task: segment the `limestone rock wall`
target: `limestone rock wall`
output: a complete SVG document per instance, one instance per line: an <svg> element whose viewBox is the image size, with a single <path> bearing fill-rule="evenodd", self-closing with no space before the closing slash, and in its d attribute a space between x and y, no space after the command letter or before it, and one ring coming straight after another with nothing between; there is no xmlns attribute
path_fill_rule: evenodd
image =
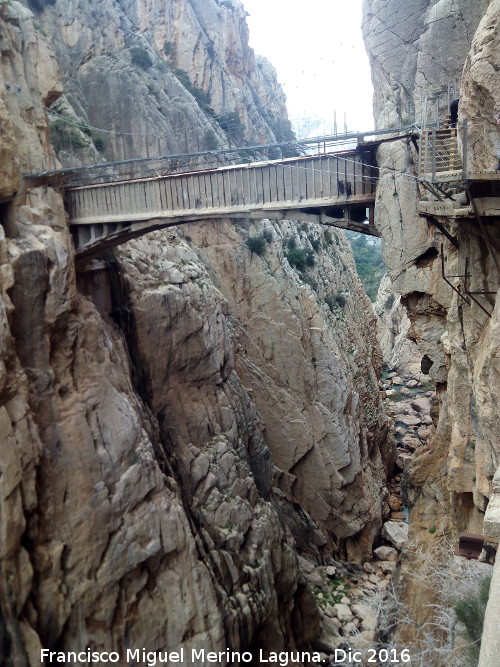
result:
<svg viewBox="0 0 500 667"><path fill-rule="evenodd" d="M217 650L260 647L277 650L309 645L319 634L319 612L298 564L297 552L327 563L332 554L366 555L381 522L383 485L390 460L375 375L379 362L370 307L357 280L345 238L286 225L216 224L152 234L88 265L76 267L60 191L47 185L28 188L20 175L52 155L44 107L58 98L63 88L46 35L53 40L73 113L90 121L99 100L107 100L95 119L110 118L134 130L167 128L175 150L182 142L171 118L140 104L146 73L130 67L127 38L143 39L135 30L148 10L155 19L160 3L37 3L37 17L21 2L1 0L0 118L5 172L0 194L0 430L2 445L0 484L0 662L10 667L38 666L40 646L60 650L103 649L120 651L132 646L164 651L180 646ZM209 10L236 21L243 51L235 50L236 34L225 52L246 89L237 99L253 97L252 87L269 87L273 75L267 64L253 68L251 51L246 52L240 3L171 4L194 18ZM206 131L207 117L192 94L170 73L157 83L175 103L173 117L190 120ZM317 257L302 279L284 257L285 243L291 239ZM262 257L250 252L246 240L267 230L274 235ZM253 136L274 136L263 120ZM140 42L153 58L162 58L148 43ZM102 64L107 77L95 78Z"/></svg>
<svg viewBox="0 0 500 667"><path fill-rule="evenodd" d="M56 55L64 70L65 102L70 108L59 102L57 109L93 127L108 129L119 134L92 132L102 141L97 146L108 160L211 150L235 145L265 143L292 137L287 119L284 95L277 81L275 71L265 59L256 58L248 43L248 33L243 6L240 2L218 2L214 0L96 0L76 2L57 1L44 6L38 17L47 33L53 37ZM79 136L80 142L66 133L63 139L65 151L74 153L72 165L76 157L88 162L94 145L85 134ZM75 151L78 142L89 146Z"/></svg>
<svg viewBox="0 0 500 667"><path fill-rule="evenodd" d="M339 234L327 234L330 244L314 226L299 228L295 223L256 225L208 222L182 227L194 248L190 251L181 243L164 244L163 236L128 244L120 253L128 281L140 360L154 409L167 432L170 428L183 448L189 441L197 446L205 442L213 429L233 439L238 432L223 385L208 400L202 379L224 368L223 377L228 374L232 363L244 386L250 389L263 425L274 468L274 481L288 502L298 503L323 530L316 535L316 548L333 539L349 538L346 548L358 559L366 550L380 527L382 504L380 493L391 458L390 447L385 443L386 427L377 387L378 358L373 332L371 307L356 278L346 239ZM165 300L186 301L186 291L209 296L212 280L220 303L204 324L178 304L164 308ZM314 254L316 265L301 276L291 268L285 256L290 242ZM245 242L264 233L271 239L262 256L251 252ZM213 273L210 283L205 271L199 272L194 247ZM261 445L256 450L255 470L263 471ZM224 336L210 325L212 317L228 330ZM156 349L173 350L159 364ZM207 356L206 344L214 335L213 354ZM234 351L234 363L225 350L230 340ZM261 482L268 488L272 481L268 476ZM206 430L206 420L217 422Z"/></svg>
<svg viewBox="0 0 500 667"><path fill-rule="evenodd" d="M384 362L389 370L396 372L401 376L418 378L421 373L421 358L416 343L409 338L411 325L405 309L401 303L400 295L394 293L390 279L387 274L382 279L377 295L377 299L374 308L377 321L378 342L379 342Z"/></svg>
<svg viewBox="0 0 500 667"><path fill-rule="evenodd" d="M380 149L381 180L378 190L378 215L376 223L381 231L384 256L395 291L400 293L411 323L410 334L430 368L430 374L436 384L440 410L434 414L436 433L426 450L419 454L405 475L414 534L425 541L433 538L427 531L433 527L454 536L460 531L482 532L482 523L499 454L498 436L493 432L491 418L498 409L499 384L498 361L494 352L498 344L498 305L495 298L499 283L498 260L498 221L491 222L486 240L475 222L457 225L446 223L460 246L455 247L435 228L417 213L417 199L422 196L415 181L418 155L412 143L402 140ZM493 114L500 102L495 72L498 65L498 2L425 1L408 4L394 12L395 2L380 3L369 1L364 3L364 33L375 85L375 116L379 126L399 126L405 107L409 110L409 121L421 118L423 97L426 92L444 105L448 83L457 78L460 98L459 115L469 120L469 164L481 170L496 165L496 143L500 134L494 124ZM441 278L441 246L444 254L446 276L464 275L468 261L470 290L493 292L477 297L491 318L471 300L464 302ZM451 278L457 285L461 279Z"/></svg>
<svg viewBox="0 0 500 667"><path fill-rule="evenodd" d="M440 247L444 248L447 275L464 274L466 257L472 274L470 281L481 289L497 291L498 281L497 267L476 226L451 228L460 243L459 252L431 225L418 216L416 204L420 194L414 178L418 157L412 144L401 141L379 150L380 165L396 170L390 174L382 173L378 193L378 225L382 234L384 255L395 290L401 294L411 320L411 335L417 342L421 356L426 355L432 363L430 374L438 386L444 406L440 428L446 432L443 436L450 446L449 473L447 492L472 495L478 508L483 511L494 469L487 461L497 458L497 445L491 441L489 422L477 418L483 404L496 405L497 385L483 386L476 378L494 322L475 305L463 303L441 278ZM494 98L495 85L489 71L494 69L496 56L488 59L487 54L494 51L492 26L498 18L497 3L426 3L390 16L391 4L375 14L373 3L365 3L365 37L371 60L376 87L375 114L379 124L398 121L396 110L400 90L405 89L416 102L416 116L418 120L424 85L444 91L449 80L459 79L461 92L460 117L475 117L479 112L478 90L484 85L490 92L482 114L487 116L498 103ZM384 37L394 46L398 38L390 33L392 24L402 29L401 38L411 28L416 30L412 44L402 45L398 52L403 58L391 56L386 43L387 55L381 56ZM479 159L490 151L492 130L474 139L471 159ZM494 299L480 297L487 310L492 311ZM418 19L414 23L406 11L414 12Z"/></svg>

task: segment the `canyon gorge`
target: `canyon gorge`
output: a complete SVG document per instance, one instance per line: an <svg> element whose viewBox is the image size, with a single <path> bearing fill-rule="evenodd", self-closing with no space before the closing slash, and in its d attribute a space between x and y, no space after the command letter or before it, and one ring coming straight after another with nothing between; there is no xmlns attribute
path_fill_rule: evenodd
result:
<svg viewBox="0 0 500 667"><path fill-rule="evenodd" d="M291 156L297 149L279 78L271 64L249 47L244 1L223 0L0 0L0 446L0 663L8 667L40 666L40 651L173 651L248 651L254 656L280 651L314 651L330 665L335 648L387 645L422 653L423 639L408 623L384 637L377 625L376 605L396 580L400 599L414 626L424 627L435 599L410 574L426 566L417 556L444 542L456 544L460 533L482 533L485 513L493 508L500 449L498 422L500 385L498 288L500 231L493 217L484 230L474 221L447 220L444 231L419 213L419 201L430 196L418 183L419 145L411 131L379 145L375 221L387 270L375 309L364 292L345 233L333 227L291 220L245 218L201 220L149 233L88 258L78 258L68 223L60 168L115 161L164 155L178 156L164 163L175 170L214 168L219 151L241 150L231 159L250 160L243 147L286 144ZM437 97L456 79L460 120L468 119L468 166L478 172L495 171L500 131L494 117L500 110L499 0L420 0L414 2L363 0L363 30L375 89L374 112L376 128L404 128L420 121L428 96ZM494 576L481 659L495 647ZM467 275L475 300L462 298L442 277ZM450 654L437 654L410 664L452 664ZM257 159L285 157L282 147Z"/></svg>

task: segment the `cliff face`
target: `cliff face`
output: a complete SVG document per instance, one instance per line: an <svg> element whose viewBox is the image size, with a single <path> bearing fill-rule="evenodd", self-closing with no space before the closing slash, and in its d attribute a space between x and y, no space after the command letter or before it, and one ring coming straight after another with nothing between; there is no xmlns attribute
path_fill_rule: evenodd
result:
<svg viewBox="0 0 500 667"><path fill-rule="evenodd" d="M241 5L235 2L123 3L36 3L38 18L19 2L0 1L0 17L3 23L0 117L6 176L1 185L0 424L2 438L0 584L2 664L39 665L39 646L65 650L92 647L119 651L140 645L156 651L183 647L217 650L258 647L276 650L308 645L318 634L320 614L298 566L297 551L319 560L347 552L357 560L370 551L384 511L381 496L390 453L385 441L385 420L376 389L377 354L370 305L363 294L344 237L304 226L221 222L151 234L85 266L76 267L60 191L44 185L27 190L20 174L52 155L44 108L63 91L56 64L43 33L53 35L67 98L60 108L95 125L164 134L175 151L187 138L176 130L175 119L215 133L227 145L230 134L165 65L157 65L175 52L157 44L172 34L178 66L197 73L206 52L211 55L212 75L188 85L209 91L215 110L238 110L248 140L274 138L272 127L255 104L254 93L263 101L275 83L268 66L255 65L248 49ZM300 277L284 255L294 245L314 259ZM131 66L129 43L149 53L155 67ZM262 256L249 251L247 239L265 233L267 246ZM179 45L196 42L191 70ZM148 84L162 99L154 106ZM228 37L216 36L219 19ZM135 134L139 154L148 151ZM267 108L282 113L281 101Z"/></svg>
<svg viewBox="0 0 500 667"><path fill-rule="evenodd" d="M39 16L47 33L53 36L57 60L63 64L65 97L56 109L93 127L109 129L119 134L92 132L101 141L96 145L108 159L116 159L209 150L246 143L267 143L292 138L285 108L285 98L277 81L274 69L263 59L256 58L248 43L248 30L242 4L237 1L218 2L214 0L171 0L164 2L145 0L66 2L47 3ZM89 161L94 146L84 134L75 139L63 125L62 148L75 156L67 162L73 167L76 158Z"/></svg>
<svg viewBox="0 0 500 667"><path fill-rule="evenodd" d="M378 341L380 346L384 362L389 370L397 372L401 376L417 378L421 375L421 356L415 342L410 338L411 334L410 329L411 324L404 307L401 303L401 297L393 292L391 279L386 274L381 281L374 309L377 320Z"/></svg>
<svg viewBox="0 0 500 667"><path fill-rule="evenodd" d="M417 457L409 470L407 484L414 534L433 539L422 528L429 529L433 526L456 535L458 531L482 532L483 513L491 491L491 481L499 460L498 438L492 427L492 415L498 411L499 373L497 354L498 338L498 304L494 297L498 287L498 222L488 225L488 238L484 237L477 223L453 224L448 228L459 243L459 250L415 211L420 194L414 178L419 157L411 143L402 141L379 150L379 165L392 170L391 174L382 172L378 193L378 226L382 233L384 255L395 290L401 294L411 322L410 333L437 387L440 408L436 434L427 451ZM424 93L440 98L444 110L447 83L458 79L460 99L459 116L469 121L469 167L479 169L496 167L496 143L498 135L493 116L500 103L497 78L494 74L498 66L498 2L422 2L404 6L393 13L395 3L389 1L383 8L368 0L364 4L366 44L371 60L375 90L375 114L379 127L413 120L413 110L408 101L415 100L415 119L420 120ZM477 296L481 303L491 314L491 319L474 302L465 303L441 278L440 246L444 249L446 276L463 275L468 260L470 291L493 292L490 296ZM402 118L409 106L410 118Z"/></svg>
<svg viewBox="0 0 500 667"><path fill-rule="evenodd" d="M183 229L213 273L212 279L227 332L224 337L210 320L203 325L179 304L187 299L185 292L201 285L200 311L206 310L201 297L206 293L213 297L208 275L191 274L196 257L166 246L163 241L143 241L119 251L128 281L141 367L145 373L153 407L166 431L171 428L183 447L189 442L198 445L207 439L206 426L207 415L214 415L220 430L227 435L242 432L225 415L230 406L220 389L208 400L202 379L228 366L228 353L215 352L232 342L236 372L258 407L279 487L288 500L300 503L312 518L338 538L350 537L366 528L366 537L357 554L370 544L379 526L382 505L378 491L384 477L384 447L385 424L379 401L374 369L378 364L371 325L369 304L355 276L346 241L337 234L327 235L331 246L320 231L305 225L303 231L294 224L268 224L264 229L272 240L261 257L245 247L245 240L263 234L262 227L226 223L191 225ZM306 274L307 285L284 259L289 243L309 250L317 263ZM211 340L216 357L206 360L206 340ZM170 274L177 275L177 291L168 286ZM159 363L157 349L173 350ZM164 323L164 302L167 297L168 329ZM157 263L161 275L151 277ZM164 261L175 266L162 271ZM182 405L194 406L190 415ZM325 301L337 300L330 308Z"/></svg>

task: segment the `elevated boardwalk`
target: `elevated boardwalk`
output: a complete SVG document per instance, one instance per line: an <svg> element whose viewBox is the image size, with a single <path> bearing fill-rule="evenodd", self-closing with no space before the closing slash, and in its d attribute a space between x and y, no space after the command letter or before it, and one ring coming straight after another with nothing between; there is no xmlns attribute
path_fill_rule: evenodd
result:
<svg viewBox="0 0 500 667"><path fill-rule="evenodd" d="M88 256L153 230L202 219L253 217L313 221L371 235L379 236L372 222L378 173L375 157L376 141L352 150L309 156L230 166L206 170L66 188L66 201L70 224L79 256Z"/></svg>

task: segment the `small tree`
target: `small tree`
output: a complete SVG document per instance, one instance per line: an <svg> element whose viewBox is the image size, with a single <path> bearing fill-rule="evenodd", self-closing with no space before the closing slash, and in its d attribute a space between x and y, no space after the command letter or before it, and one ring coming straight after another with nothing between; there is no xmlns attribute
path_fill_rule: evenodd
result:
<svg viewBox="0 0 500 667"><path fill-rule="evenodd" d="M138 47L133 47L130 49L131 57L131 63L136 66L140 67L145 70L151 67L153 63L148 53L145 49Z"/></svg>
<svg viewBox="0 0 500 667"><path fill-rule="evenodd" d="M306 260L306 254L303 249L295 248L291 248L285 254L285 256L292 267L302 271L306 268L307 261Z"/></svg>
<svg viewBox="0 0 500 667"><path fill-rule="evenodd" d="M258 235L260 236L249 237L246 242L247 245L251 252L251 253L255 253L260 256L264 254L266 246L265 239L263 235Z"/></svg>
<svg viewBox="0 0 500 667"><path fill-rule="evenodd" d="M210 151L213 150L217 150L219 147L219 142L215 133L212 129L208 128L205 132L203 138L206 149Z"/></svg>

